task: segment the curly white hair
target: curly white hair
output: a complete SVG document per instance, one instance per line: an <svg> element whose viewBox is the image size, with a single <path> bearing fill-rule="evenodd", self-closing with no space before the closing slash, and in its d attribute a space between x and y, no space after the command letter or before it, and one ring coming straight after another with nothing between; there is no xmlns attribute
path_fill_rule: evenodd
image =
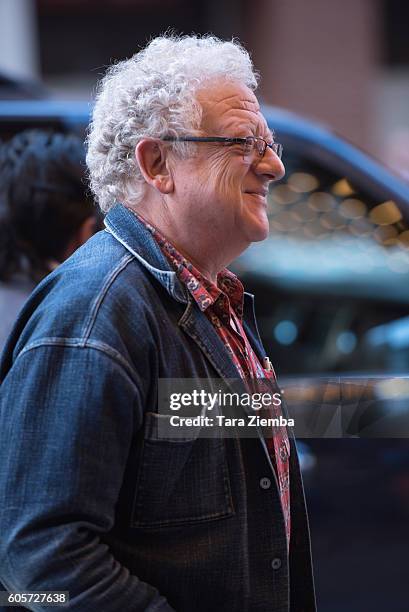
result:
<svg viewBox="0 0 409 612"><path fill-rule="evenodd" d="M257 87L258 77L248 53L237 41L223 41L213 36L185 36L165 35L154 39L142 50L129 59L111 66L99 85L87 140L87 159L91 188L103 212L107 212L118 200L135 206L143 197L146 184L140 172L134 156L135 147L141 138L199 134L202 115L201 108L194 95L209 79L222 78L243 83L253 90ZM191 144L177 142L172 145L175 153L181 156L187 155L191 150Z"/></svg>

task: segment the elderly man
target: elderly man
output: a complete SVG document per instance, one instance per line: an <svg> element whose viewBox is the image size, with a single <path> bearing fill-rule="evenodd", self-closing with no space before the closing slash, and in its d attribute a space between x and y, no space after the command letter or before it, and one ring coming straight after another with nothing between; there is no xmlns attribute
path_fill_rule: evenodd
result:
<svg viewBox="0 0 409 612"><path fill-rule="evenodd" d="M254 241L264 240L268 233L266 195L269 183L284 176L280 145L274 142L254 94L257 82L249 56L240 45L210 37L160 37L129 60L115 65L101 82L88 141L88 163L93 190L106 217L106 227L41 284L25 307L2 359L2 378L0 482L3 502L0 511L0 577L9 591L70 591L70 609L82 611L274 612L315 610L307 519L296 448L283 427L273 436L164 439L158 435L158 379L256 379L271 374L254 320L252 298L226 266ZM41 604L30 604L29 609L42 610Z"/></svg>

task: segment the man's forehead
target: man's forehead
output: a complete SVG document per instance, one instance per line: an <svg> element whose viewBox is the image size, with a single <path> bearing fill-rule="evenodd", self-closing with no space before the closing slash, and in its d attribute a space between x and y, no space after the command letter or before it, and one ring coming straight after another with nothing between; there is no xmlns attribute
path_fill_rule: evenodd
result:
<svg viewBox="0 0 409 612"><path fill-rule="evenodd" d="M202 128L214 124L216 128L220 123L228 125L231 121L239 121L240 123L263 127L266 125L265 119L261 113L259 104L257 99L253 92L247 87L241 84L225 82L208 86L199 92L197 97L203 108L203 117Z"/></svg>
<svg viewBox="0 0 409 612"><path fill-rule="evenodd" d="M224 108L234 107L243 108L254 111L259 111L259 105L256 97L252 91L244 85L231 83L224 83L217 85L211 86L201 93L202 100L212 105Z"/></svg>

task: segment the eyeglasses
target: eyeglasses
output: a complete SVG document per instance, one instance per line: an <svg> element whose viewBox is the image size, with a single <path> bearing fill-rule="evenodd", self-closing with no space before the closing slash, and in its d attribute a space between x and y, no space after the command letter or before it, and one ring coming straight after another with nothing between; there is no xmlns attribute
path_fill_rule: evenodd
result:
<svg viewBox="0 0 409 612"><path fill-rule="evenodd" d="M200 137L186 136L174 137L168 136L162 138L163 141L176 142L215 142L227 145L231 145L238 144L243 146L243 151L244 157L248 158L256 151L261 159L264 155L268 147L276 154L279 159L282 157L283 147L280 143L275 142L269 143L265 140L263 138L250 136L245 138L209 137Z"/></svg>

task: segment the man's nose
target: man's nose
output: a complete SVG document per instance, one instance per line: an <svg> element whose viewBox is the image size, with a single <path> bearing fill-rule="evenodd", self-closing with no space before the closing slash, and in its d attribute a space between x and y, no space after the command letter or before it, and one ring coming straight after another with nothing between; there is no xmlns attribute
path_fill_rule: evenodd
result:
<svg viewBox="0 0 409 612"><path fill-rule="evenodd" d="M263 157L255 160L256 161L254 169L256 173L260 175L264 175L268 176L270 181L275 181L279 180L283 178L285 174L285 168L282 161L274 151L268 147L267 147Z"/></svg>

